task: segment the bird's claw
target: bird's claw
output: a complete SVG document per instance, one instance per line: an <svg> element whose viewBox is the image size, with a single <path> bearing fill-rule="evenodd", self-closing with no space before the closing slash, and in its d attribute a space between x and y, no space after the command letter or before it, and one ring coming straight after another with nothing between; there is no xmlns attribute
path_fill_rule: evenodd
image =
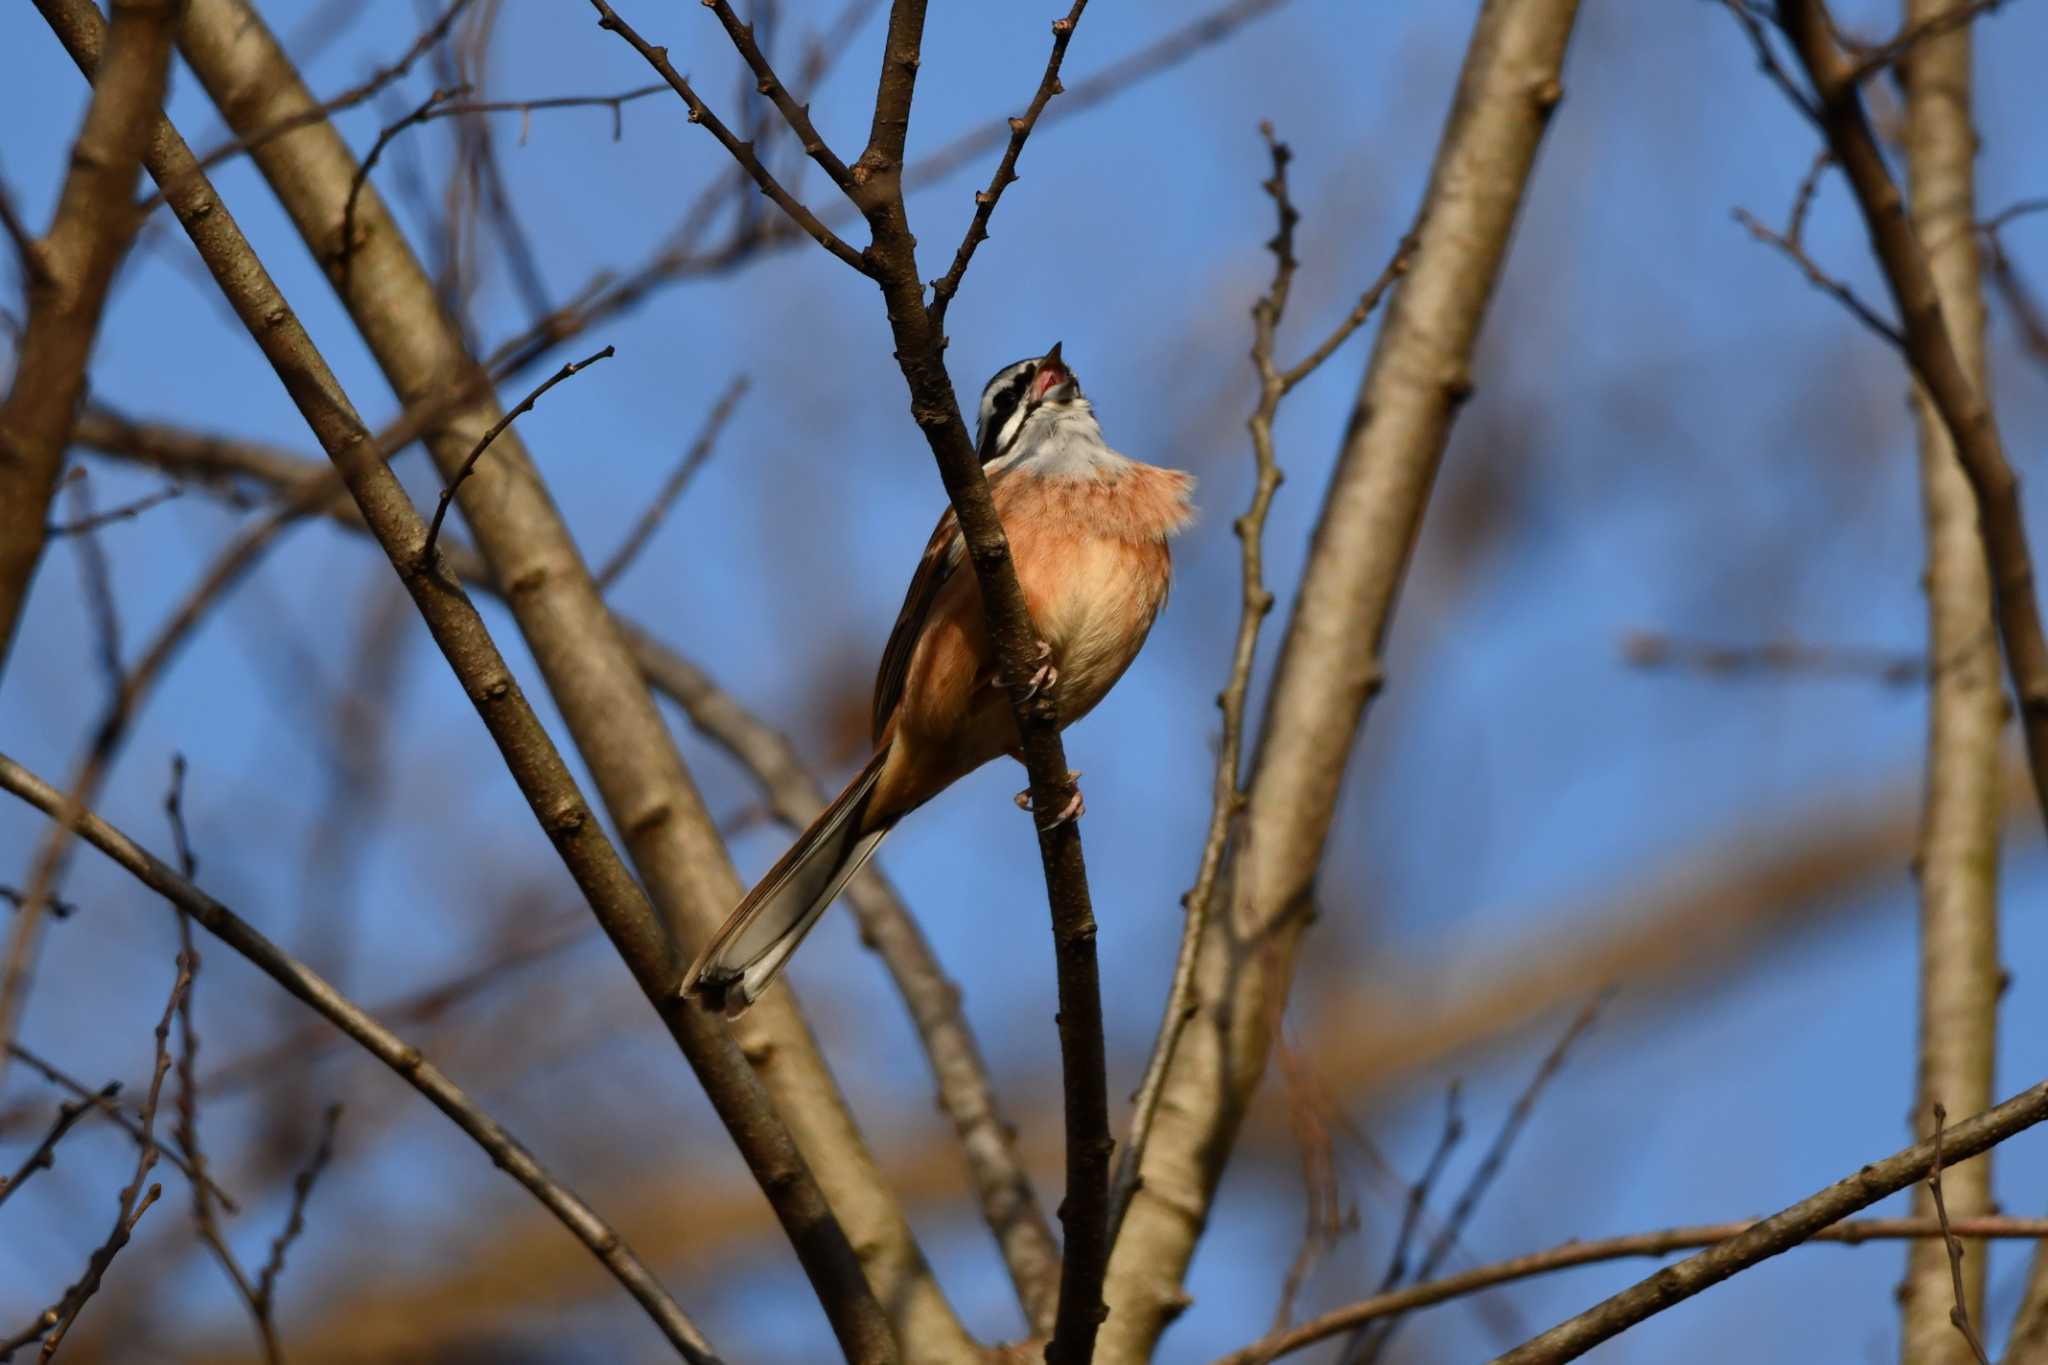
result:
<svg viewBox="0 0 2048 1365"><path fill-rule="evenodd" d="M1045 830L1051 830L1078 819L1085 814L1085 802L1077 781L1083 774L1077 770L1070 770L1067 776L1068 783L1074 786L1072 796L1052 819L1039 827ZM1021 810L1030 811L1034 809L1029 787L1015 794L1014 801Z"/></svg>
<svg viewBox="0 0 2048 1365"><path fill-rule="evenodd" d="M1040 640L1035 643L1038 666L1028 680L1023 699L1028 701L1051 689L1059 681L1059 673L1052 661L1052 648L1046 641Z"/></svg>

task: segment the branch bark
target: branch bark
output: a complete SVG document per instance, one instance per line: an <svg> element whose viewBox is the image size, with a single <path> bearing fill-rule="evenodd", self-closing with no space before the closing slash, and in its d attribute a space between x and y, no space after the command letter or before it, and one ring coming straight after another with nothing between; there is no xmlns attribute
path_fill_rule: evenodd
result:
<svg viewBox="0 0 2048 1365"><path fill-rule="evenodd" d="M465 482L460 504L478 549L507 593L507 602L673 941L661 950L683 960L742 895L725 849L576 547L515 428L493 442L491 458ZM433 286L374 187L365 184L355 202L356 241L337 240L357 163L333 126L322 119L262 143L252 156L312 250L393 388L407 406L474 376L480 367L439 305ZM887 1305L901 1340L920 1357L957 1360L974 1349L938 1286L789 993L776 992L733 1030L855 1245L878 1298ZM193 0L180 33L180 50L235 132L245 136L300 116L316 105L273 35L246 0ZM446 479L501 413L495 400L485 396L426 434L430 455Z"/></svg>
<svg viewBox="0 0 2048 1365"><path fill-rule="evenodd" d="M557 853L692 1066L784 1227L849 1358L879 1362L897 1359L892 1332L827 1201L752 1070L724 1029L676 996L679 966L671 939L622 862L492 642L472 604L440 567L419 562L427 529L326 364L169 122L159 119L145 161L214 277L333 461L476 708ZM103 28L89 0L38 0L39 7L89 77L95 72Z"/></svg>
<svg viewBox="0 0 2048 1365"><path fill-rule="evenodd" d="M1751 1266L1811 1239L1818 1231L1924 1177L1936 1167L1937 1144L1929 1140L1874 1163L1695 1256L1663 1270L1495 1359L1492 1365L1551 1365L1576 1358L1627 1328ZM1943 1167L1978 1155L2010 1137L2048 1119L2048 1082L2043 1082L1988 1111L1944 1131L1938 1154Z"/></svg>
<svg viewBox="0 0 2048 1365"><path fill-rule="evenodd" d="M1993 597L1976 500L1937 410L1924 388L1915 388L1921 494L1926 532L1930 671L1928 761L1918 860L1921 942L1916 1136L1931 1136L1935 1107L1975 1113L1992 1104L1999 982L1998 925L2001 735L2007 712L2001 685ZM1924 250L1959 363L1975 392L1988 393L1974 178L1977 139L1972 122L1972 26L1963 25L1920 40L1906 51L1899 67L1906 93L1906 141L1912 227ZM1905 1365L1971 1365L1976 1353L1949 1319L1955 1297L1947 1248L1940 1240L1912 1243L1901 1295L1901 1358ZM1989 1156L1960 1164L1943 1176L1946 1204L1959 1221L1994 1211ZM1982 1323L1986 1257L1982 1243L1970 1243L1962 1262L1963 1298L1969 1320ZM1942 25L1968 6L1968 0L1906 0L1906 28ZM1915 1188L1914 1211L1923 1217L1935 1213L1929 1186Z"/></svg>
<svg viewBox="0 0 2048 1365"><path fill-rule="evenodd" d="M51 229L26 262L29 312L18 346L14 383L0 407L0 676L3 672L22 607L46 540L49 511L76 409L85 389L87 367L112 279L140 224L131 200L144 145L163 98L177 4L174 0L115 0L106 79L96 90L75 143Z"/></svg>
<svg viewBox="0 0 2048 1365"><path fill-rule="evenodd" d="M1143 1361L1186 1300L1181 1284L1216 1187L1269 1052L1273 1001L1284 999L1342 777L1366 706L1381 683L1380 651L1456 410L1469 393L1472 350L1547 119L1561 96L1560 70L1577 9L1576 0L1488 1L1478 18L1423 207L1414 259L1378 338L1319 522L1303 584L1285 637L1223 903L1203 936L1195 978L1200 1009L1184 1033L1164 1080L1159 1115L1111 1261L1103 1359Z"/></svg>

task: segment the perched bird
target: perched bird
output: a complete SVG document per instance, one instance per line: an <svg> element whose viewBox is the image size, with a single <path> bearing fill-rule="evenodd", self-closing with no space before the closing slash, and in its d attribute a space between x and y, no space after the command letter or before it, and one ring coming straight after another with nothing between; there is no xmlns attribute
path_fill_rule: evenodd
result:
<svg viewBox="0 0 2048 1365"><path fill-rule="evenodd" d="M1004 367L984 386L976 440L1040 647L1033 689L1051 689L1061 727L1078 720L1098 703L1134 660L1167 596L1171 569L1168 539L1191 520L1192 475L1134 461L1106 445L1093 410L1055 345L1048 354ZM981 595L954 516L948 509L928 542L881 660L871 712L874 755L728 917L685 976L683 990L735 1017L762 994L812 925L900 819L1000 753L1019 756L1020 737L984 621ZM1081 814L1078 790L1058 821Z"/></svg>

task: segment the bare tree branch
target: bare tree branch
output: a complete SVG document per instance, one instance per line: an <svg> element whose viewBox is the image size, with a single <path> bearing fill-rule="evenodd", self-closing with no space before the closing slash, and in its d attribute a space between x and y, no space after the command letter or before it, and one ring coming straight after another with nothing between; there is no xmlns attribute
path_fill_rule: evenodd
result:
<svg viewBox="0 0 2048 1365"><path fill-rule="evenodd" d="M0 1177L0 1205L4 1203L37 1170L49 1168L53 1164L55 1148L80 1118L95 1108L92 1098L61 1102L56 1119L37 1145L9 1177ZM97 1093L96 1099L111 1103L121 1088L119 1082L110 1082Z"/></svg>
<svg viewBox="0 0 2048 1365"><path fill-rule="evenodd" d="M1629 1327L1741 1271L1810 1239L1816 1232L1928 1175L1933 1169L1977 1155L2048 1118L2048 1082L2044 1082L1946 1131L1944 1143L1923 1142L1882 1160L1864 1166L1846 1178L1694 1256L1663 1270L1497 1358L1495 1365L1548 1365L1574 1359Z"/></svg>
<svg viewBox="0 0 2048 1365"><path fill-rule="evenodd" d="M1930 675L1927 775L1916 869L1920 907L1920 981L1915 1136L1928 1136L1927 1117L1948 1104L1973 1113L1992 1104L2000 975L1998 918L2002 732L2006 721L1992 589L1976 499L1937 410L1918 386L1912 402L1919 427L1919 480L1925 536L1929 655L1939 663ZM1978 261L1971 31L1954 23L1980 7L1963 0L1906 0L1906 29L1920 36L1903 45L1898 70L1906 92L1905 131L1912 231L1923 248L1958 360L1976 393L1986 393L1985 314ZM1915 1365L1965 1365L1975 1344L1950 1324L1951 1291L1966 1319L1983 1315L1986 1261L1981 1244L1967 1262L1949 1262L1943 1245L1917 1242L1909 1247L1901 1292L1901 1359ZM1947 1199L1963 1218L1995 1211L1989 1156L1958 1165L1945 1179ZM1935 1186L1915 1188L1914 1213L1937 1212Z"/></svg>
<svg viewBox="0 0 2048 1365"><path fill-rule="evenodd" d="M1680 1227L1608 1238L1575 1239L1551 1249L1477 1267L1349 1304L1285 1332L1271 1334L1248 1346L1216 1360L1212 1365L1263 1365L1311 1345L1384 1318L1461 1298L1501 1285L1583 1265L1643 1256L1660 1257L1680 1250L1719 1245L1759 1225L1748 1221ZM1942 1225L1934 1218L1873 1218L1840 1221L1817 1230L1799 1245L1822 1243L1858 1246L1870 1241L1939 1239L1944 1235ZM2048 1233L2048 1219L1985 1217L1953 1222L1955 1234L1974 1238L2029 1239Z"/></svg>
<svg viewBox="0 0 2048 1365"><path fill-rule="evenodd" d="M1488 0L1477 20L1421 213L1414 262L1381 328L1324 505L1274 681L1224 900L1198 946L1195 979L1200 1012L1183 1034L1166 1073L1159 1113L1112 1259L1102 1349L1111 1359L1145 1359L1186 1301L1181 1282L1270 1047L1268 1000L1284 998L1342 778L1365 707L1381 683L1380 652L1455 412L1469 391L1473 347L1548 116L1561 98L1560 68L1578 6L1572 0Z"/></svg>
<svg viewBox="0 0 2048 1365"><path fill-rule="evenodd" d="M96 91L78 136L49 234L35 249L28 283L29 308L11 388L0 404L0 674L4 669L24 601L46 540L45 527L74 413L85 387L87 367L112 279L140 224L130 200L145 142L163 97L176 7L172 0L116 0L106 82Z"/></svg>
<svg viewBox="0 0 2048 1365"><path fill-rule="evenodd" d="M695 439L617 548L594 576L600 590L609 589L642 551L702 464L709 458L727 421L751 384L743 374L732 380L702 423Z"/></svg>

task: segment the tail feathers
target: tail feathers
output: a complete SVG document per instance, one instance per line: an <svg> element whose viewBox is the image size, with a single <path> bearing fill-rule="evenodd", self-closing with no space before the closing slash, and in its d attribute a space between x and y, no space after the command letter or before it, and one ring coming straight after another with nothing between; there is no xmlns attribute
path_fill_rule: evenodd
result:
<svg viewBox="0 0 2048 1365"><path fill-rule="evenodd" d="M759 998L813 925L886 836L891 824L864 831L862 816L886 758L887 749L877 754L746 896L713 937L684 978L683 992L701 995L707 1005L735 1018Z"/></svg>

